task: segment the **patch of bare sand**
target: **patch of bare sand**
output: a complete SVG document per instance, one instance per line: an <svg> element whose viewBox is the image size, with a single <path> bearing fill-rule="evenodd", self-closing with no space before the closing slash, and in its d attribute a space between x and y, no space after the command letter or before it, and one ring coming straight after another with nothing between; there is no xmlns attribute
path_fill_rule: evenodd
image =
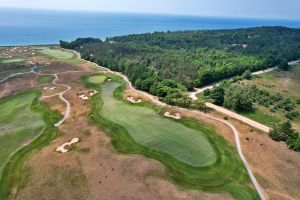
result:
<svg viewBox="0 0 300 200"><path fill-rule="evenodd" d="M173 118L174 119L178 119L176 120L181 119L181 114L177 112L176 113L166 112L164 114L165 117Z"/></svg>
<svg viewBox="0 0 300 200"><path fill-rule="evenodd" d="M126 99L128 101L132 103L136 103L134 104L138 103L141 103L143 101L139 98L136 98L132 96L128 96Z"/></svg>
<svg viewBox="0 0 300 200"><path fill-rule="evenodd" d="M146 97L137 92L133 90L128 87L126 87L125 93L124 97L134 97L135 101L136 100L140 99L142 102L150 102L150 100ZM126 98L123 100L127 100Z"/></svg>

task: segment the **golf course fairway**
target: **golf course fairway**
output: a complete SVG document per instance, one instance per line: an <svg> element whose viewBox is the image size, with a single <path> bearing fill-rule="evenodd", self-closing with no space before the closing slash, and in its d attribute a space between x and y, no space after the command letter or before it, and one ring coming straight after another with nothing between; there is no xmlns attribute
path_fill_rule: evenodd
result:
<svg viewBox="0 0 300 200"><path fill-rule="evenodd" d="M59 130L52 125L62 118L59 114L51 110L44 104L39 101L40 92L36 90L30 90L0 99L0 179L0 199L14 199L14 197L17 193L19 186L25 183L27 174L24 170L23 165L26 160L33 150L39 150L51 142L56 136Z"/></svg>
<svg viewBox="0 0 300 200"><path fill-rule="evenodd" d="M35 137L39 135L45 128L45 123L37 113L33 112L30 107L35 98L37 98L38 94L37 92L27 92L14 96L13 96L0 100L0 157L0 173L5 162L12 153L29 142Z"/></svg>
<svg viewBox="0 0 300 200"><path fill-rule="evenodd" d="M249 178L243 165L234 149L211 127L193 119L184 118L177 121L166 118L157 112L157 108L153 105L148 103L144 103L133 105L123 100L124 83L114 76L113 82L105 82L101 85L90 82L88 77L82 78L88 87L100 90L102 91L90 99L92 108L91 115L91 119L110 135L112 143L117 151L124 154L140 154L157 160L164 164L168 175L171 181L186 188L193 189L197 189L212 192L229 192L234 198L244 200L260 199L259 198L252 186Z"/></svg>

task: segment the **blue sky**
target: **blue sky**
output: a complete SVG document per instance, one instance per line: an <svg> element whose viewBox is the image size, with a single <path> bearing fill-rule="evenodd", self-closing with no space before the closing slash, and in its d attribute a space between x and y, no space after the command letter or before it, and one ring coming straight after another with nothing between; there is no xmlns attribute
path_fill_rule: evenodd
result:
<svg viewBox="0 0 300 200"><path fill-rule="evenodd" d="M288 19L296 19L300 20L300 0L0 0L0 7L36 8L56 9L73 10L97 10L102 11L125 12L151 13L174 14L208 16L240 17L253 18L265 18Z"/></svg>

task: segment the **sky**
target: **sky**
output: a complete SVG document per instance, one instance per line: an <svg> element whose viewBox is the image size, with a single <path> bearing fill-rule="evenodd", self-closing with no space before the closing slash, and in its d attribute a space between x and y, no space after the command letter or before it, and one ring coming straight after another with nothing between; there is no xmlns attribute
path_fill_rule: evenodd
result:
<svg viewBox="0 0 300 200"><path fill-rule="evenodd" d="M300 20L300 0L0 0L0 7L26 8L70 10L87 10L111 12L123 12L146 13L172 14L187 15L209 16L224 17L233 17L256 18L283 19L295 19Z"/></svg>

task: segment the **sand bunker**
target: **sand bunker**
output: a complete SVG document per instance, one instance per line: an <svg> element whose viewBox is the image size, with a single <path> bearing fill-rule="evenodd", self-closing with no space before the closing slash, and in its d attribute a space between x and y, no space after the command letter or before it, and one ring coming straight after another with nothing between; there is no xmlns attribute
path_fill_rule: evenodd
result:
<svg viewBox="0 0 300 200"><path fill-rule="evenodd" d="M89 92L89 96L93 96L99 92L95 90L93 90Z"/></svg>
<svg viewBox="0 0 300 200"><path fill-rule="evenodd" d="M85 90L87 91L82 91L79 93L77 93L78 97L84 100L88 100L89 98L90 97L91 97L98 93L98 91L94 90Z"/></svg>
<svg viewBox="0 0 300 200"><path fill-rule="evenodd" d="M43 89L45 90L50 89L51 90L55 90L57 88L55 87L44 87Z"/></svg>
<svg viewBox="0 0 300 200"><path fill-rule="evenodd" d="M175 119L181 119L181 117L180 113L175 113L174 115L169 112L165 112L164 115L165 117L169 117Z"/></svg>
<svg viewBox="0 0 300 200"><path fill-rule="evenodd" d="M80 95L78 97L84 100L88 100L90 98L84 94Z"/></svg>
<svg viewBox="0 0 300 200"><path fill-rule="evenodd" d="M127 98L127 102L128 101L132 103L140 103L143 101L141 99L135 100L132 96L128 96Z"/></svg>
<svg viewBox="0 0 300 200"><path fill-rule="evenodd" d="M79 142L79 138L74 138L69 142L67 142L60 146L56 148L56 152L58 152L65 153L69 151L69 149L65 149L65 147L67 147L75 143Z"/></svg>

